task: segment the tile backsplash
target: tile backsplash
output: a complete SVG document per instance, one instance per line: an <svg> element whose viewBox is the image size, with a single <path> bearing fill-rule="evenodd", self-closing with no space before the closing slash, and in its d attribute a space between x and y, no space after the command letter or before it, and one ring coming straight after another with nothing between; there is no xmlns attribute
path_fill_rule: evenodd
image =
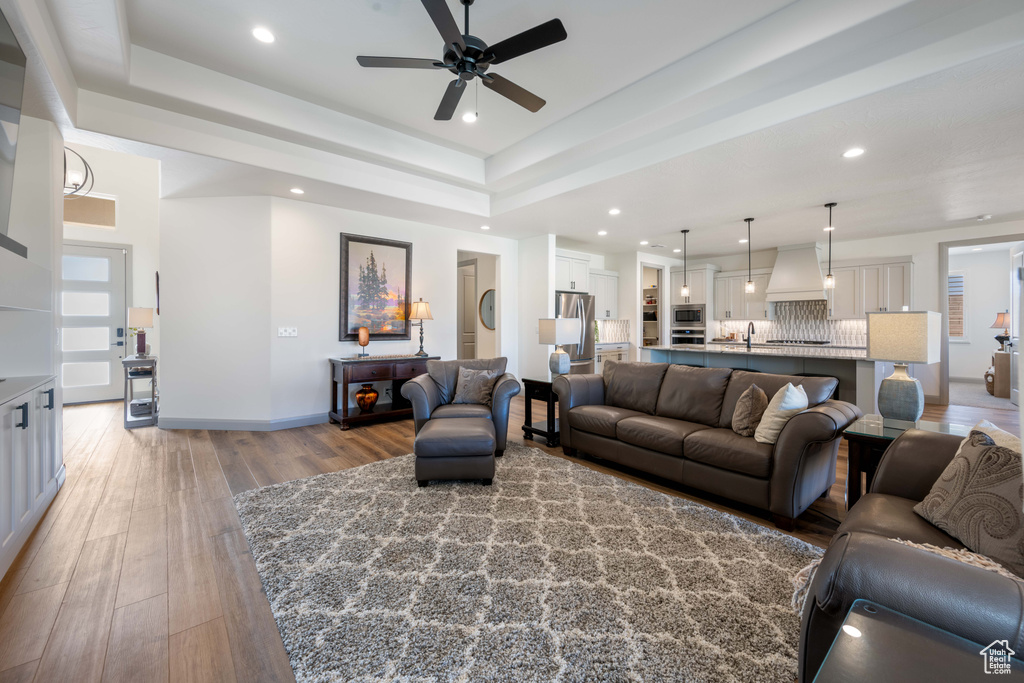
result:
<svg viewBox="0 0 1024 683"><path fill-rule="evenodd" d="M866 319L831 321L827 319L827 301L798 301L796 302L780 302L775 304L775 321L755 320L754 342L763 343L770 339L815 340L826 340L837 346L866 347ZM726 336L734 331L738 336L745 335L748 321L731 319L712 323L710 337Z"/></svg>
<svg viewBox="0 0 1024 683"><path fill-rule="evenodd" d="M629 332L629 320L618 320L600 319L596 321L598 330L598 341L602 343L627 343L630 341Z"/></svg>

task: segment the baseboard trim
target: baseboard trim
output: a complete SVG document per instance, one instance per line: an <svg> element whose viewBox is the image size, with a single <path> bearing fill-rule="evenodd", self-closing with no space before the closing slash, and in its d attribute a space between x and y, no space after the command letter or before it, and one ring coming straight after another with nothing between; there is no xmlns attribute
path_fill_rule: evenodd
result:
<svg viewBox="0 0 1024 683"><path fill-rule="evenodd" d="M951 382L956 382L978 384L984 384L985 382L984 378L970 377L950 377L949 380Z"/></svg>
<svg viewBox="0 0 1024 683"><path fill-rule="evenodd" d="M940 404L940 397L937 395L925 395L924 399L926 404L930 403L933 404Z"/></svg>
<svg viewBox="0 0 1024 683"><path fill-rule="evenodd" d="M158 420L158 428L173 430L192 429L207 430L242 431L274 431L327 423L329 418L327 413L270 420L252 420L185 418L177 418L160 416Z"/></svg>

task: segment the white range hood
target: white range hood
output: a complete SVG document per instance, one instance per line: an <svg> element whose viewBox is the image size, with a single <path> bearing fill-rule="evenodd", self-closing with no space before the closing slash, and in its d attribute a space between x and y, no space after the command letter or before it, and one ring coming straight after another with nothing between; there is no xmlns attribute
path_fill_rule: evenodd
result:
<svg viewBox="0 0 1024 683"><path fill-rule="evenodd" d="M782 302L816 300L826 300L821 267L822 249L820 244L812 243L779 248L767 290L767 302Z"/></svg>

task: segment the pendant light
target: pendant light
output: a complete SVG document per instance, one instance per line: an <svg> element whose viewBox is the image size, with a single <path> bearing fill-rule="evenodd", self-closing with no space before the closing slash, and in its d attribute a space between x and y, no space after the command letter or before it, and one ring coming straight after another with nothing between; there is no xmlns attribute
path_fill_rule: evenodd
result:
<svg viewBox="0 0 1024 683"><path fill-rule="evenodd" d="M680 297L690 297L690 289L688 285L687 268L687 235L689 231L687 228L681 231L684 237L684 243L683 252L684 268L683 283L680 290Z"/></svg>
<svg viewBox="0 0 1024 683"><path fill-rule="evenodd" d="M751 275L751 246L750 242L751 232L751 224L754 218L746 218L745 220L747 224L748 234L747 242L748 248L748 280L745 286L745 293L750 294L755 293L756 288Z"/></svg>
<svg viewBox="0 0 1024 683"><path fill-rule="evenodd" d="M832 246L832 233L834 229L832 222L832 211L833 207L837 206L837 202L831 202L824 205L829 211L829 220L828 225L824 229L828 234L828 272L824 280L824 288L830 290L835 288L835 279L831 270Z"/></svg>

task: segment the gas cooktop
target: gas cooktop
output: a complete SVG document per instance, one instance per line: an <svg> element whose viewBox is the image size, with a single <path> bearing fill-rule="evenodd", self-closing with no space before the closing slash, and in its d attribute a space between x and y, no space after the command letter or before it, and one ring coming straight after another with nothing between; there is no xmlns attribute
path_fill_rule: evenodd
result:
<svg viewBox="0 0 1024 683"><path fill-rule="evenodd" d="M794 345L827 345L831 342L827 340L801 340L779 339L775 339L773 340L767 340L766 343L769 344Z"/></svg>

